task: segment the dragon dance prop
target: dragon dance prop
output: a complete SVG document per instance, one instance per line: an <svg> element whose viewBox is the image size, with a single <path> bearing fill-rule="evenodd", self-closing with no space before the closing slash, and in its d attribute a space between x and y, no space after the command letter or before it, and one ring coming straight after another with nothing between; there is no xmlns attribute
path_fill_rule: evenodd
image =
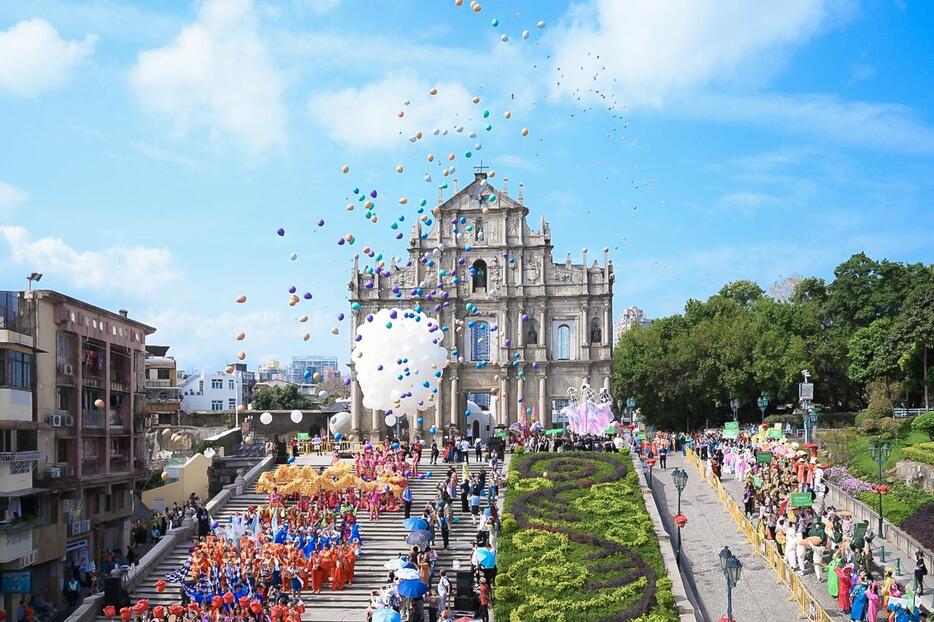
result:
<svg viewBox="0 0 934 622"><path fill-rule="evenodd" d="M257 484L256 492L270 494L276 488L281 495L297 494L307 496L311 496L324 492L342 492L353 489L362 492L387 491L399 499L408 482L406 477L383 472L374 481L367 481L355 475L351 463L338 462L331 465L319 474L316 468L311 466L280 465L275 470L262 473Z"/></svg>

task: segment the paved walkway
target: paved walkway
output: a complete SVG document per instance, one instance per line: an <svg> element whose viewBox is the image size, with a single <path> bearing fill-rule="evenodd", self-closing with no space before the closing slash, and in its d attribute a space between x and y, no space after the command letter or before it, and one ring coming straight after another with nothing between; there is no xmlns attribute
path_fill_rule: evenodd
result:
<svg viewBox="0 0 934 622"><path fill-rule="evenodd" d="M687 485L682 495L682 512L690 519L682 532L683 564L685 557L690 567L689 575L695 582L700 599L709 619L713 622L726 615L727 597L726 580L719 566L719 553L724 546L728 546L733 554L741 560L743 567L741 579L733 591L733 616L738 620L762 622L792 622L798 619L800 609L790 598L790 593L761 556L755 553L749 543L736 529L735 524L713 490L679 454L669 456L667 470L653 469L653 487L664 500L671 515L677 513L677 492L671 478L672 468L683 467L689 476Z"/></svg>

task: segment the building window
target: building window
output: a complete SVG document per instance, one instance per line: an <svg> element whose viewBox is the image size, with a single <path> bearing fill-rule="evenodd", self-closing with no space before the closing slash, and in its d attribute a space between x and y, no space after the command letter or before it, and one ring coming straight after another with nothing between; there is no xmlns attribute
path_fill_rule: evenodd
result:
<svg viewBox="0 0 934 622"><path fill-rule="evenodd" d="M223 409L223 401L221 400L212 400L211 405L211 410L214 411L222 411Z"/></svg>
<svg viewBox="0 0 934 622"><path fill-rule="evenodd" d="M235 410L236 408L236 398L232 398L228 400L228 409L231 410Z"/></svg>
<svg viewBox="0 0 934 622"><path fill-rule="evenodd" d="M212 390L222 390L223 388L223 379L212 379L211 382L211 386Z"/></svg>
<svg viewBox="0 0 934 622"><path fill-rule="evenodd" d="M199 380L199 385L198 394L203 394L204 388L204 382L203 380Z"/></svg>
<svg viewBox="0 0 934 622"><path fill-rule="evenodd" d="M474 292L485 292L487 287L487 264L481 259L474 262L470 270L472 278L472 286Z"/></svg>
<svg viewBox="0 0 934 622"><path fill-rule="evenodd" d="M491 397L490 393L483 393L467 392L467 400L473 402L485 412L490 411Z"/></svg>
<svg viewBox="0 0 934 622"><path fill-rule="evenodd" d="M562 324L558 326L557 335L557 356L558 360L570 360L570 327L566 324Z"/></svg>
<svg viewBox="0 0 934 622"><path fill-rule="evenodd" d="M556 399L552 401L552 424L559 424L563 425L567 422L566 418L561 412L563 408L567 407L571 402L567 399Z"/></svg>
<svg viewBox="0 0 934 622"><path fill-rule="evenodd" d="M157 380L170 380L170 370L167 368L160 368L156 370L157 372Z"/></svg>
<svg viewBox="0 0 934 622"><path fill-rule="evenodd" d="M536 322L533 320L529 320L526 338L526 343L530 345L538 345L538 332Z"/></svg>
<svg viewBox="0 0 934 622"><path fill-rule="evenodd" d="M476 321L470 329L471 360L476 361L484 361L489 360L490 351L489 336L489 326L487 322L481 321Z"/></svg>
<svg viewBox="0 0 934 622"><path fill-rule="evenodd" d="M33 358L31 354L24 353L17 351L5 349L0 349L0 386L5 386L20 389L31 390L31 384L33 364Z"/></svg>
<svg viewBox="0 0 934 622"><path fill-rule="evenodd" d="M235 381L232 379L231 378L228 382L228 389L230 390L234 390L235 388Z"/></svg>
<svg viewBox="0 0 934 622"><path fill-rule="evenodd" d="M475 241L480 242L484 241L484 234L483 223L481 218L477 218L474 225Z"/></svg>

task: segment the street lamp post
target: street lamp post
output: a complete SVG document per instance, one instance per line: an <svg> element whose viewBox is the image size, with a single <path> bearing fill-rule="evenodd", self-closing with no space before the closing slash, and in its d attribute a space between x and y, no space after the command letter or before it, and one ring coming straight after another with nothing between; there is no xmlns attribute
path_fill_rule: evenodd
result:
<svg viewBox="0 0 934 622"><path fill-rule="evenodd" d="M768 397L763 394L757 399L757 404L761 412L762 418L762 423L764 423L765 414L767 407L769 403Z"/></svg>
<svg viewBox="0 0 934 622"><path fill-rule="evenodd" d="M627 398L626 403L627 408L630 414L630 423L635 424L635 416L636 398L631 396Z"/></svg>
<svg viewBox="0 0 934 622"><path fill-rule="evenodd" d="M676 562L679 567L680 565L682 546L682 525L686 522L681 513L681 502L682 492L686 486L688 478L688 473L682 469L676 468L672 473L672 477L678 494L677 513L676 518L678 529L678 539L676 557ZM681 517L679 520L677 517Z"/></svg>
<svg viewBox="0 0 934 622"><path fill-rule="evenodd" d="M730 406L733 412L734 421L738 421L738 411L741 404L740 400L737 398L733 398L730 402Z"/></svg>
<svg viewBox="0 0 934 622"><path fill-rule="evenodd" d="M719 557L720 565L726 579L727 585L727 618L728 622L733 622L732 607L732 590L738 583L741 577L742 567L740 560L735 557L727 546L721 550Z"/></svg>
<svg viewBox="0 0 934 622"><path fill-rule="evenodd" d="M869 446L869 450L872 458L876 463L878 467L878 480L877 489L879 502L878 521L878 526L877 533L879 538L884 538L883 531L883 466L891 454L891 447L886 443L872 442Z"/></svg>

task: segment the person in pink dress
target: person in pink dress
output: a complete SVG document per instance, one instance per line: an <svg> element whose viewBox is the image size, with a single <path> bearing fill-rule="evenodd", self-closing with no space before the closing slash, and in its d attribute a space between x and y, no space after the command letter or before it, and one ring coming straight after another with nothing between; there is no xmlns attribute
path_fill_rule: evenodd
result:
<svg viewBox="0 0 934 622"><path fill-rule="evenodd" d="M867 598L867 611L866 622L876 622L881 600L879 592L880 587L877 582L872 582L866 594Z"/></svg>

